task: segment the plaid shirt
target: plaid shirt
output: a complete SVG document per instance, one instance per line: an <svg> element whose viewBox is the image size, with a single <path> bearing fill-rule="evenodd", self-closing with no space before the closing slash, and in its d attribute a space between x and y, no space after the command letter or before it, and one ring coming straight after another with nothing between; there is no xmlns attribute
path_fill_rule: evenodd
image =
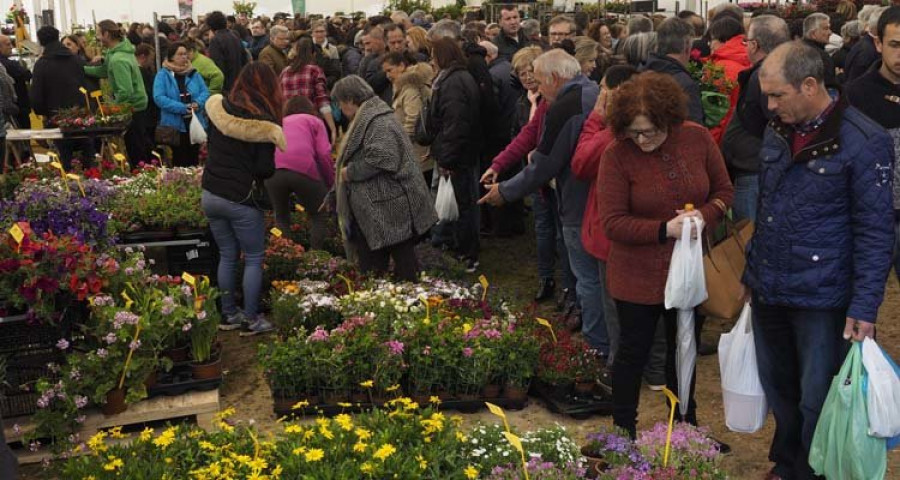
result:
<svg viewBox="0 0 900 480"><path fill-rule="evenodd" d="M316 107L320 109L325 106L330 106L331 102L326 87L326 78L323 71L319 66L312 64L305 65L298 73L294 71L289 67L284 69L280 76L280 80L283 93L285 100L302 95L307 97Z"/></svg>

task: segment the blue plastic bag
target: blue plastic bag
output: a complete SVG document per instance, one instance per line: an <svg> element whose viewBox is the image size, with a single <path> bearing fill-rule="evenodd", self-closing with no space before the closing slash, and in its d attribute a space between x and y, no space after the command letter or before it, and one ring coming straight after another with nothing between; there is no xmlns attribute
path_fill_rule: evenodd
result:
<svg viewBox="0 0 900 480"><path fill-rule="evenodd" d="M886 447L888 451L900 446L900 435L887 439L886 440ZM900 376L900 368L886 352L878 345L887 360L891 365L895 372ZM864 396L868 391L868 374L863 368L862 384Z"/></svg>

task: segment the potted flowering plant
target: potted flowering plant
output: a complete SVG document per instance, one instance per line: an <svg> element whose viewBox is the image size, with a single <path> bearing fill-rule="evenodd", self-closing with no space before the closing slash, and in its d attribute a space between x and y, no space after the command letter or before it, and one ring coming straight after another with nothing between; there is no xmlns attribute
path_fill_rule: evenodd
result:
<svg viewBox="0 0 900 480"><path fill-rule="evenodd" d="M80 106L62 109L50 119L49 123L58 127L64 132L107 131L124 130L130 122L132 117L132 107L122 104L104 104L101 111L92 111Z"/></svg>
<svg viewBox="0 0 900 480"><path fill-rule="evenodd" d="M531 382L536 373L540 351L540 345L535 337L522 328L517 326L512 332L502 336L499 349L499 363L502 367L504 382L504 394L508 399L521 402L527 398L527 392Z"/></svg>
<svg viewBox="0 0 900 480"><path fill-rule="evenodd" d="M699 83L701 92L701 101L704 113L704 122L706 127L713 127L719 124L726 116L730 107L730 94L738 85L726 77L724 67L711 61L701 62L696 60L688 63L688 68L692 77Z"/></svg>
<svg viewBox="0 0 900 480"><path fill-rule="evenodd" d="M302 245L282 236L270 238L266 248L264 264L264 273L269 282L263 282L267 284L275 281L298 280L303 276L304 272L300 268L304 258L305 249Z"/></svg>
<svg viewBox="0 0 900 480"><path fill-rule="evenodd" d="M594 474L599 474L609 469L632 465L641 462L643 458L635 445L626 432L616 428L604 429L591 433L586 436L587 443L581 447L581 453L587 460L589 470Z"/></svg>
<svg viewBox="0 0 900 480"><path fill-rule="evenodd" d="M602 472L599 478L606 480L655 478L665 479L694 478L712 480L723 480L728 477L719 466L721 456L716 442L709 437L706 430L684 423L676 423L673 427L667 465L663 467L669 427L661 421L648 430L639 432L633 448L627 458L616 456L618 465Z"/></svg>
<svg viewBox="0 0 900 480"><path fill-rule="evenodd" d="M211 286L209 277L201 276L194 280L194 285L182 284L181 288L182 292L181 301L190 303L193 314L184 328L190 332L190 339L192 355L192 371L195 379L206 379L220 377L222 373L220 353L220 349L214 348L220 317L218 310L215 306L215 300L219 294L218 290Z"/></svg>

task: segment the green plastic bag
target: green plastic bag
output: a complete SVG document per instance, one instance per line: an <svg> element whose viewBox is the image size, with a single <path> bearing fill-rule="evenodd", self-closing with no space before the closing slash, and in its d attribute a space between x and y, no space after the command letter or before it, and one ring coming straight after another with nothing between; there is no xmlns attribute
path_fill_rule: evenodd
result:
<svg viewBox="0 0 900 480"><path fill-rule="evenodd" d="M719 125L727 114L730 107L730 97L721 93L709 91L701 91L701 103L704 113L704 123L706 127L711 128Z"/></svg>
<svg viewBox="0 0 900 480"><path fill-rule="evenodd" d="M868 424L867 406L863 394L861 344L854 343L838 374L833 380L813 437L809 458L809 463L817 475L823 475L829 479L852 480L876 480L884 478L886 471L886 448L884 439L869 436L867 432Z"/></svg>

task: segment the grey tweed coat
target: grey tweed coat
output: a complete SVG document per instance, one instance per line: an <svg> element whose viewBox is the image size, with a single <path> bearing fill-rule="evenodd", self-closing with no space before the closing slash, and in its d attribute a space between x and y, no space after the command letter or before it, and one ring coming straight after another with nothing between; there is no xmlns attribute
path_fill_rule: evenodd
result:
<svg viewBox="0 0 900 480"><path fill-rule="evenodd" d="M373 97L362 104L357 112L353 127L338 163L347 169L348 179L337 198L337 202L348 202L353 219L360 228L370 249L377 250L399 243L424 233L438 221L432 198L413 153L413 148L408 136L396 119L393 110L381 98ZM338 212L348 210L338 205Z"/></svg>

